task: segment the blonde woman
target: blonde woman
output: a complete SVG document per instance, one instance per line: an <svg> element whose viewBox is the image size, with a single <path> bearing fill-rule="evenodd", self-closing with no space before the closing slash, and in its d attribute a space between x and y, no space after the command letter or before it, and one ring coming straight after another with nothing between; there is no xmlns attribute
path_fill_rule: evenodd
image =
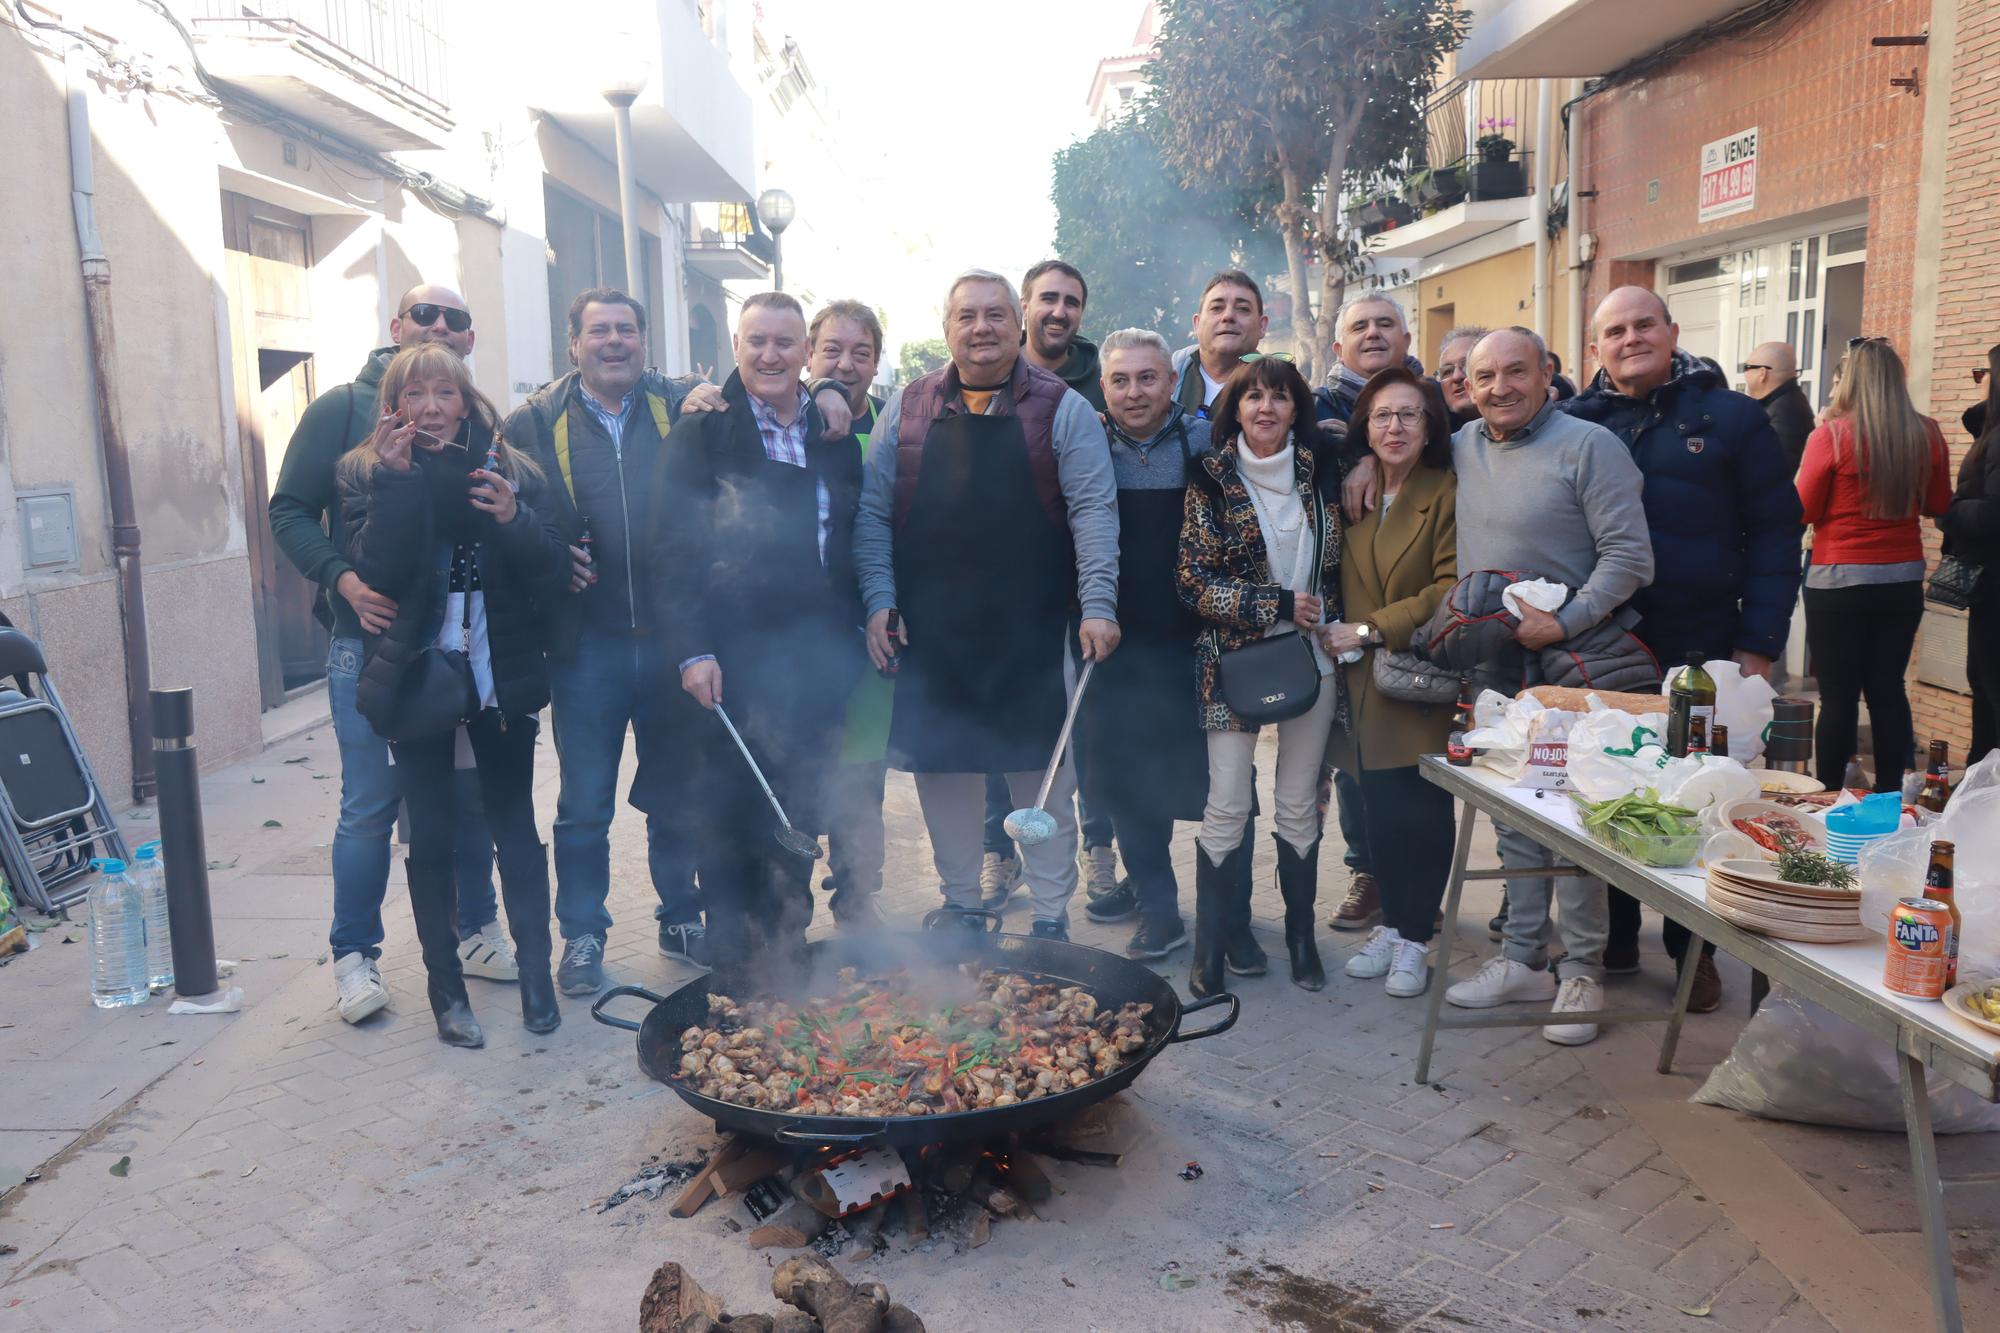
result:
<svg viewBox="0 0 2000 1333"><path fill-rule="evenodd" d="M1859 700L1866 698L1871 723L1876 791L1898 791L1914 739L1904 676L1923 611L1924 556L1919 515L1941 516L1952 502L1952 482L1946 445L1936 422L1917 413L1908 394L1904 365L1886 338L1857 339L1850 347L1825 420L1808 438L1796 482L1805 522L1814 526L1813 544L1803 592L1808 645L1822 696L1816 738L1818 777L1831 789L1838 787L1856 743Z"/></svg>
<svg viewBox="0 0 2000 1333"><path fill-rule="evenodd" d="M395 615L384 633L366 636L356 707L390 741L398 783L410 816L409 890L441 1041L466 1048L485 1044L466 992L456 947L452 788L458 736L468 741L495 845L509 927L516 946L524 1025L533 1033L551 1032L560 1022L550 968L549 877L535 826L531 791L537 715L550 699L543 650L548 607L568 590L572 560L551 516L539 467L496 437L497 412L476 388L458 355L439 343L424 343L401 351L386 369L379 392L383 412L370 438L343 458L338 473L348 555L362 581L396 603Z"/></svg>

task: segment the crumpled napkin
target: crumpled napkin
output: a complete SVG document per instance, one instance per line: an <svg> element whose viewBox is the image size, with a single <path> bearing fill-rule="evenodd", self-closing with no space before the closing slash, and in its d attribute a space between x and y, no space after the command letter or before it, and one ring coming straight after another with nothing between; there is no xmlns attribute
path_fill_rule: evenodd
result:
<svg viewBox="0 0 2000 1333"><path fill-rule="evenodd" d="M168 1014L222 1014L239 1012L244 993L240 987L231 987L216 998L202 1003L183 999L176 999L168 1010Z"/></svg>
<svg viewBox="0 0 2000 1333"><path fill-rule="evenodd" d="M1571 591L1566 585L1548 580L1536 579L1513 583L1502 591L1502 600L1508 612L1520 619L1522 603L1553 614L1564 605Z"/></svg>

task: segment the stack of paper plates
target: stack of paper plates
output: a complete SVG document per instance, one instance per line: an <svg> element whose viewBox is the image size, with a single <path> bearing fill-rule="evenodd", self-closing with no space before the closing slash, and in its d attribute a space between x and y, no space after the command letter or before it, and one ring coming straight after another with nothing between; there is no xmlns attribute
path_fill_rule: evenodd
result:
<svg viewBox="0 0 2000 1333"><path fill-rule="evenodd" d="M1752 859L1731 859L1713 864L1708 871L1707 900L1718 916L1743 929L1783 939L1813 943L1842 943L1866 938L1867 932L1860 922L1860 891L1796 884L1780 879L1771 863Z"/></svg>

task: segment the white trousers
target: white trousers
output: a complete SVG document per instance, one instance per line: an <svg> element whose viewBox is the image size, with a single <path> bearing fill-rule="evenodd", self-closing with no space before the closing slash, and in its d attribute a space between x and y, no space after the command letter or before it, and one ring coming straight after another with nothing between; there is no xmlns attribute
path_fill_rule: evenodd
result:
<svg viewBox="0 0 2000 1333"><path fill-rule="evenodd" d="M947 903L961 907L980 907L980 877L984 851L985 776L978 773L916 773L913 778L933 848L934 862ZM1060 921L1078 884L1076 802L1073 764L1067 756L1057 771L1045 809L1055 820L1056 834L1043 845L1019 845L1034 919ZM1004 774L1015 809L1032 806L1046 771L1039 770Z"/></svg>
<svg viewBox="0 0 2000 1333"><path fill-rule="evenodd" d="M1312 708L1298 717L1276 725L1279 752L1275 776L1273 824L1277 833L1303 855L1321 837L1317 800L1318 779L1337 700L1337 681L1323 676L1320 692ZM1241 842L1252 808L1255 751L1259 733L1246 731L1212 731L1208 733L1209 787L1199 840L1213 864L1220 864Z"/></svg>

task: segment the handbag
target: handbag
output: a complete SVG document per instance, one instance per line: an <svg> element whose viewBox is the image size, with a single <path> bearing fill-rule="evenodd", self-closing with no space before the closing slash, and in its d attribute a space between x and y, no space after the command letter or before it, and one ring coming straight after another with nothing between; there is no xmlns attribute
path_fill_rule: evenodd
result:
<svg viewBox="0 0 2000 1333"><path fill-rule="evenodd" d="M1462 686L1462 679L1458 674L1445 671L1409 652L1392 651L1385 647L1374 650L1371 669L1375 690L1388 698L1423 705L1455 703Z"/></svg>
<svg viewBox="0 0 2000 1333"><path fill-rule="evenodd" d="M433 644L414 654L402 673L385 717L367 719L378 736L390 743L410 742L451 731L478 711L478 694L467 650L447 649ZM470 589L462 596L462 641L470 646Z"/></svg>
<svg viewBox="0 0 2000 1333"><path fill-rule="evenodd" d="M1246 646L1218 654L1218 686L1225 705L1251 729L1292 719L1309 712L1317 700L1322 681L1318 664L1305 634L1295 632L1260 638ZM1314 589L1320 588L1317 567L1324 544L1324 504L1320 505L1313 527ZM1260 522L1264 521L1261 504L1257 504Z"/></svg>
<svg viewBox="0 0 2000 1333"><path fill-rule="evenodd" d="M1949 608L1961 610L1969 609L1977 598L1982 585L1984 566L1947 553L1940 558L1928 582L1926 600Z"/></svg>

